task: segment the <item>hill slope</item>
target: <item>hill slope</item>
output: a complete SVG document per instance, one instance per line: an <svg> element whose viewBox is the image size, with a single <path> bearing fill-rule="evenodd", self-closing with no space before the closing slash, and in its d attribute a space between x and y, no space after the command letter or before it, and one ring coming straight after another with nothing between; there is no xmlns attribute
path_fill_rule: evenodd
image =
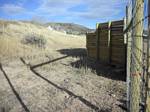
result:
<svg viewBox="0 0 150 112"><path fill-rule="evenodd" d="M98 63L88 59L86 56L85 42L85 36L81 36L67 35L67 34L55 31L51 31L41 25L22 22L0 21L0 85L0 109L4 112L111 112L124 112L122 108L119 108L124 104L121 102L125 100L125 82L119 81L114 73L110 67L103 66L101 65L97 65ZM123 74L118 74L120 77Z"/></svg>
<svg viewBox="0 0 150 112"><path fill-rule="evenodd" d="M45 26L50 28L51 29L58 31L65 32L67 34L80 35L84 35L88 32L92 32L93 30L94 29L90 29L84 26L72 23L46 23Z"/></svg>
<svg viewBox="0 0 150 112"><path fill-rule="evenodd" d="M40 45L42 40L43 41L46 43L44 47L46 48L44 49L49 51L51 50L55 50L59 48L78 47L85 47L85 36L80 36L68 35L64 33L56 31L51 31L46 28L44 27L46 26L38 25L37 23L37 25L25 22L9 21L2 21L1 19L0 24L0 49L0 54L3 54L7 56L13 55L19 51L20 51L19 53L23 52L24 50L22 49L25 49L30 52L29 53L33 50L36 54L39 49L33 49L34 46L34 48L40 46L39 43ZM24 40L28 41L29 42L24 42ZM6 51L7 48L7 52L2 52L5 51ZM27 50L28 49L30 49L32 50L28 50ZM29 44L24 44L27 43Z"/></svg>

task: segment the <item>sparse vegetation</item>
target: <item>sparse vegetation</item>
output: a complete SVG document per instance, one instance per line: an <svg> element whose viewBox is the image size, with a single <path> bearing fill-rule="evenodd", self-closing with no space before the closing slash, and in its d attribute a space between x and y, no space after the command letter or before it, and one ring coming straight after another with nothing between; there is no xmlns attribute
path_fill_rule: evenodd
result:
<svg viewBox="0 0 150 112"><path fill-rule="evenodd" d="M24 112L25 105L30 111L37 112L95 112L98 110L104 112L120 112L125 111L117 105L122 105L121 99L122 100L124 99L125 87L125 82L111 77L112 72L110 68L105 68L101 66L97 66L95 62L91 61L86 57L85 42L85 36L77 36L69 35L59 32L55 31L51 31L42 26L36 26L35 24L20 22L14 24L9 22L9 23L5 29L5 33L2 35L0 35L0 62L5 72L12 84L11 87L3 73L0 70L0 110L11 112ZM46 49L40 49L33 45L38 45L42 42L45 48ZM23 58L27 64L27 65L22 62L19 58ZM24 107L17 98L19 97L24 104ZM21 44L22 40L24 40L26 44ZM36 66L39 65L38 67L33 69L32 67ZM13 86L16 92L12 91ZM113 87L113 89L109 89Z"/></svg>
<svg viewBox="0 0 150 112"><path fill-rule="evenodd" d="M36 33L32 33L27 35L26 35L24 39L22 41L23 44L27 44L39 46L37 47L41 48L45 48L46 42L45 38L41 35L35 34Z"/></svg>

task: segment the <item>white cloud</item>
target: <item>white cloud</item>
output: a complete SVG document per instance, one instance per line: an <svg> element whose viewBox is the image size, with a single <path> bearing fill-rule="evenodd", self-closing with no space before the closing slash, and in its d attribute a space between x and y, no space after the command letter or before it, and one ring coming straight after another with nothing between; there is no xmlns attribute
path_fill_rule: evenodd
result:
<svg viewBox="0 0 150 112"><path fill-rule="evenodd" d="M37 12L40 12L45 14L49 14L51 16L59 16L63 15L67 17L67 16L78 17L91 19L95 19L103 17L116 16L120 13L126 8L124 7L123 7L126 2L126 0L85 0L87 1L83 0L41 0L41 5L37 10ZM75 7L82 4L86 6L87 10L83 12L75 11L71 11L70 8Z"/></svg>
<svg viewBox="0 0 150 112"><path fill-rule="evenodd" d="M123 11L125 12L124 8L125 10L124 3L125 5L125 0L95 0L93 3L93 0L87 0L88 10L88 11L83 13L79 13L80 16L82 17L94 19L99 18L112 16L116 16Z"/></svg>
<svg viewBox="0 0 150 112"><path fill-rule="evenodd" d="M66 18L73 19L81 18L84 19L93 19L91 20L102 18L117 17L120 13L124 11L125 14L125 2L126 4L127 0L34 0L34 2L38 2L37 8L36 8L32 10L25 9L23 3L31 2L29 1L31 0L16 0L18 1L17 5L13 4L5 4L1 7L0 8L2 10L6 13L9 14L20 14L24 13L29 15L29 14L33 16L37 16L39 15L45 17L52 17L50 16L56 17L54 16L60 17L58 16L62 17L62 16ZM78 8L79 5L84 6L86 7L79 7L84 9L81 9L85 11L81 12L78 9L76 12L76 9L72 11L73 10L69 10L74 7Z"/></svg>
<svg viewBox="0 0 150 112"><path fill-rule="evenodd" d="M53 16L66 15L67 13L68 11L69 13L68 9L81 3L81 0L41 0L41 2L40 0L41 4L38 9L35 10L38 12L51 14L49 15Z"/></svg>
<svg viewBox="0 0 150 112"><path fill-rule="evenodd" d="M22 6L11 4L5 4L1 7L0 8L0 9L4 11L5 13L15 15L15 14L19 14L25 12L25 10Z"/></svg>

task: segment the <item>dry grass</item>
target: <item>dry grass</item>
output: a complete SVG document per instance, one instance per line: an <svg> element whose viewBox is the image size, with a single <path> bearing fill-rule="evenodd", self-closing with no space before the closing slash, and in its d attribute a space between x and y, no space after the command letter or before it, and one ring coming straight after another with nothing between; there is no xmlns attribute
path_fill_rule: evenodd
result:
<svg viewBox="0 0 150 112"><path fill-rule="evenodd" d="M67 35L63 33L55 31L51 31L45 28L45 27L33 25L34 24L19 22L12 22L0 21L0 25L2 30L1 30L2 32L0 36L0 53L3 57L6 56L15 56L21 55L21 57L24 51L25 53L24 55L28 54L29 56L31 53L31 51L36 53L40 51L39 50L36 45L34 46L28 46L21 44L21 40L27 35L35 34L36 35L41 35L41 38L45 38L45 39L47 42L46 48L43 50L48 51L55 50L61 48L81 47L85 47L85 37L81 37L77 36ZM4 25L4 29L3 27ZM33 49L34 48L36 49Z"/></svg>
<svg viewBox="0 0 150 112"><path fill-rule="evenodd" d="M28 110L32 112L96 112L99 108L99 111L104 112L120 112L125 111L118 106L121 104L120 100L122 100L124 96L124 90L125 86L124 82L118 80L114 80L107 78L103 72L97 73L97 70L103 70L103 68L95 69L89 65L95 65L95 62L88 65L89 61L85 55L85 37L81 37L77 36L69 35L54 31L50 31L44 27L35 25L29 23L0 21L0 25L6 24L5 27L0 36L0 61L5 72L16 92L12 91L12 88L8 82L9 82L4 74L1 69L0 74L0 112L28 112ZM39 35L46 40L46 46L42 49L35 45L23 44L22 45L21 41L27 35L34 34L32 33ZM34 69L30 69L35 65L38 65L46 62L47 63ZM22 57L29 66L26 65L21 62L20 57ZM17 99L21 99L22 103ZM107 72L111 70L108 68Z"/></svg>

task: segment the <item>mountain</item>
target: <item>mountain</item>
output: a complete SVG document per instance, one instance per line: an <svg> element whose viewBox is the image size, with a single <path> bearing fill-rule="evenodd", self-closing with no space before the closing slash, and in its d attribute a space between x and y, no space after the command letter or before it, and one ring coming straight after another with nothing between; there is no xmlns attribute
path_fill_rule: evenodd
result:
<svg viewBox="0 0 150 112"><path fill-rule="evenodd" d="M50 30L54 30L66 33L66 34L79 35L84 35L89 32L93 32L95 30L91 29L90 29L84 26L72 23L46 23L44 26L48 27Z"/></svg>

